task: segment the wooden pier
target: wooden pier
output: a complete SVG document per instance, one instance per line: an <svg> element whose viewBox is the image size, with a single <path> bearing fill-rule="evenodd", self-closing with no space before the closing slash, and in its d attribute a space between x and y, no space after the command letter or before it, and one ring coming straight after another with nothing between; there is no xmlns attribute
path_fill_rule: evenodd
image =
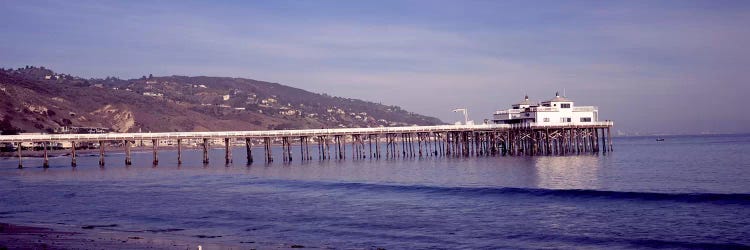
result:
<svg viewBox="0 0 750 250"><path fill-rule="evenodd" d="M42 143L45 151L43 167L48 167L47 146L53 142L71 142L71 166L76 167L76 145L87 142L99 142L99 165L104 166L105 144L119 141L124 148L126 166L132 164L131 147L136 141L151 140L153 153L153 165L159 165L158 153L159 141L164 140L176 141L178 165L182 163L182 141L187 140L202 140L203 164L209 164L209 140L220 139L224 141L225 161L227 165L232 163L232 141L244 141L247 154L247 164L253 163L252 151L253 141L262 141L265 162L273 162L272 146L274 141L281 141L282 162L290 162L296 159L303 161L313 160L313 154L310 154L310 141L317 145L317 158L322 160L347 158L347 149L353 159L363 159L429 157L527 156L548 155L563 155L608 152L613 150L611 135L612 121L559 125L527 124L498 124L357 128L288 130L257 131L201 132L139 133L83 134L11 135L0 136L0 143L18 143L17 153L19 168L23 168L22 142ZM293 155L294 147L299 147L299 156Z"/></svg>

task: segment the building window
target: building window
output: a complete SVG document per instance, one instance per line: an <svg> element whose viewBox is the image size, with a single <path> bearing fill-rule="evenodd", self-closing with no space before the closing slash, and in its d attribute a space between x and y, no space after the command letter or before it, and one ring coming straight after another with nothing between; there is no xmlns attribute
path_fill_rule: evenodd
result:
<svg viewBox="0 0 750 250"><path fill-rule="evenodd" d="M571 118L568 118L564 117L559 120L563 123L570 122L571 122Z"/></svg>
<svg viewBox="0 0 750 250"><path fill-rule="evenodd" d="M580 120L580 122L590 122L592 121L591 117L581 117Z"/></svg>
<svg viewBox="0 0 750 250"><path fill-rule="evenodd" d="M549 122L550 120L550 118L543 118L543 122Z"/></svg>
<svg viewBox="0 0 750 250"><path fill-rule="evenodd" d="M572 104L566 103L562 103L560 107L563 108L570 108L570 105Z"/></svg>

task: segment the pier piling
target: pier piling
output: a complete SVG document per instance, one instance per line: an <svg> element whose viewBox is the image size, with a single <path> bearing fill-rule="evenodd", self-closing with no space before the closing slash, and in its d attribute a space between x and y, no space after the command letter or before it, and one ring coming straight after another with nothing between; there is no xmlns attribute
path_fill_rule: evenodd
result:
<svg viewBox="0 0 750 250"><path fill-rule="evenodd" d="M250 138L248 137L246 139L245 137L246 155L247 164L249 165L253 163L252 148L252 143Z"/></svg>
<svg viewBox="0 0 750 250"><path fill-rule="evenodd" d="M76 143L75 141L71 141L71 165L72 167L76 167L77 166L76 157Z"/></svg>
<svg viewBox="0 0 750 250"><path fill-rule="evenodd" d="M267 137L264 138L265 154L265 158L267 163L273 162L271 147L271 138Z"/></svg>
<svg viewBox="0 0 750 250"><path fill-rule="evenodd" d="M209 145L208 145L209 143L207 138L203 138L203 144L202 142L203 150L203 160L202 162L204 165L209 163L208 149Z"/></svg>
<svg viewBox="0 0 750 250"><path fill-rule="evenodd" d="M158 140L156 139L152 139L153 155L153 164L154 166L158 165L159 160L158 159Z"/></svg>
<svg viewBox="0 0 750 250"><path fill-rule="evenodd" d="M104 154L104 145L103 141L98 141L99 147L99 166L102 167L105 165Z"/></svg>
<svg viewBox="0 0 750 250"><path fill-rule="evenodd" d="M22 155L22 144L20 141L18 144L17 150L18 164L18 168L21 169L23 168Z"/></svg>
<svg viewBox="0 0 750 250"><path fill-rule="evenodd" d="M125 164L126 166L130 166L132 164L131 155L131 142L130 140L126 140L124 141L125 153Z"/></svg>
<svg viewBox="0 0 750 250"><path fill-rule="evenodd" d="M225 164L228 165L231 163L232 163L232 156L231 147L230 142L231 144L230 138L224 138L225 150Z"/></svg>
<svg viewBox="0 0 750 250"><path fill-rule="evenodd" d="M176 141L177 147L177 164L180 165L182 164L182 146L181 139L177 139Z"/></svg>
<svg viewBox="0 0 750 250"><path fill-rule="evenodd" d="M44 151L44 157L43 168L49 168L48 151L48 147L50 143L51 142L45 142L43 143Z"/></svg>

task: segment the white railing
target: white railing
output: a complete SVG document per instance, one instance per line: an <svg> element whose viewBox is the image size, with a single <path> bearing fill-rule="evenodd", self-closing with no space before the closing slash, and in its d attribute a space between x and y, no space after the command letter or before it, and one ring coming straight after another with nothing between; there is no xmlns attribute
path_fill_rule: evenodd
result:
<svg viewBox="0 0 750 250"><path fill-rule="evenodd" d="M525 129L554 128L570 128L593 127L610 127L614 126L614 121L598 121L596 122L573 122L561 124L537 123L528 123L510 124L512 129Z"/></svg>
<svg viewBox="0 0 750 250"><path fill-rule="evenodd" d="M529 112L557 112L560 110L556 107L531 107L530 109L529 107Z"/></svg>
<svg viewBox="0 0 750 250"><path fill-rule="evenodd" d="M99 141L128 140L167 139L225 138L251 138L274 137L322 136L329 135L375 134L404 133L431 132L468 131L479 131L555 127L594 126L598 127L607 126L613 126L613 122L609 121L602 122L572 123L561 125L550 125L535 123L511 124L453 125L423 126L397 127L355 128L320 129L285 130L255 131L233 131L211 132L175 132L153 133L119 133L97 134L46 134L24 135L4 135L0 136L0 142L59 141Z"/></svg>
<svg viewBox="0 0 750 250"><path fill-rule="evenodd" d="M501 111L499 110L494 113L494 115L502 115L517 114L522 112L524 110L520 109L510 109L508 110L503 110Z"/></svg>
<svg viewBox="0 0 750 250"><path fill-rule="evenodd" d="M598 110L598 107L594 106L581 106L577 107L573 107L572 110L574 112L592 112Z"/></svg>
<svg viewBox="0 0 750 250"><path fill-rule="evenodd" d="M255 138L266 137L279 137L337 135L366 134L411 133L422 132L436 132L470 130L484 130L507 129L510 125L500 124L483 124L481 125L450 125L428 126L392 127L358 128L318 129L288 130L252 131L233 131L211 132L176 132L154 133L120 133L98 134L46 134L24 135L8 135L0 136L0 142L37 141L86 141L109 140L130 140L153 139L179 139L202 138L232 138L251 137Z"/></svg>

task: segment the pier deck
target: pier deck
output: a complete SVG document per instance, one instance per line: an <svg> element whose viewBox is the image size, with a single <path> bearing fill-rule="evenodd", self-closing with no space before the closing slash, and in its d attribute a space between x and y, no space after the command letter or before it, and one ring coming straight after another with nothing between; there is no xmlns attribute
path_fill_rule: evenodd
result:
<svg viewBox="0 0 750 250"><path fill-rule="evenodd" d="M178 163L181 163L181 149L183 140L202 140L203 153L203 162L208 163L208 151L209 140L219 139L224 141L227 165L232 162L231 149L233 140L243 140L246 146L248 163L252 163L252 142L262 140L265 150L265 162L273 161L271 146L275 141L281 140L283 161L292 161L292 144L298 144L300 160L313 160L309 147L309 141L317 143L318 159L346 158L346 141L351 143L351 158L379 158L384 155L389 158L407 157L442 156L456 156L460 157L494 155L544 155L607 151L612 151L612 145L610 129L614 125L612 121L601 122L574 123L563 125L523 124L442 125L432 126L317 129L254 131L190 132L81 134L0 135L0 143L16 143L20 169L22 165L22 143L42 143L45 153L44 167L48 165L46 150L51 142L71 142L71 165L75 166L76 155L75 151L77 143L88 142L98 142L100 150L100 165L104 166L104 157L105 145L114 143L125 148L125 165L131 165L130 148L135 141L150 140L153 148L154 165L158 164L158 157L157 153L159 141L167 140L176 142L178 153Z"/></svg>

